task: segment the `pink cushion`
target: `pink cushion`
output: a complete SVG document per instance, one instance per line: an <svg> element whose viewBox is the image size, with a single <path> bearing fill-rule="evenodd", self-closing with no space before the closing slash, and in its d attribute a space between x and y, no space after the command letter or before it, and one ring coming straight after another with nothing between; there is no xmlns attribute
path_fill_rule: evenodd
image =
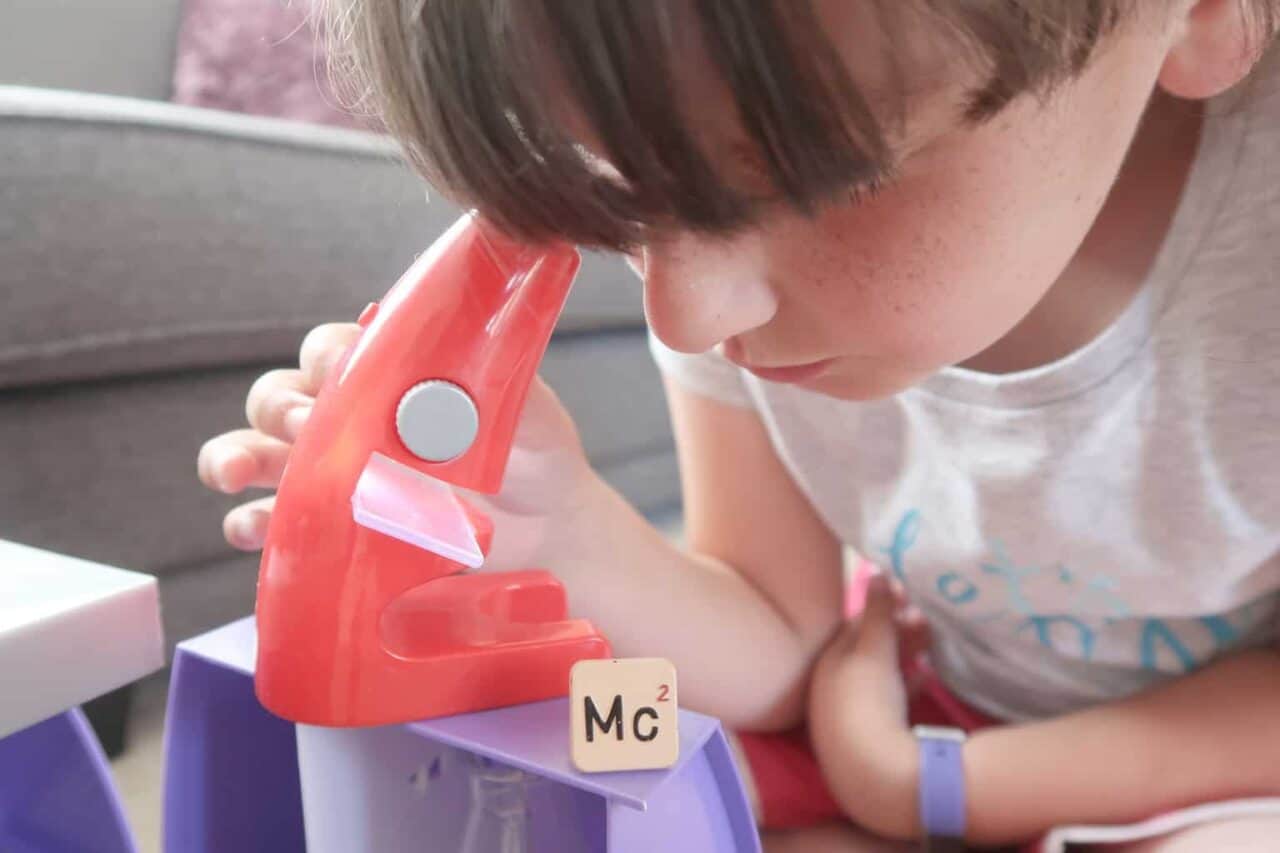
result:
<svg viewBox="0 0 1280 853"><path fill-rule="evenodd" d="M328 82L323 45L318 43L309 18L311 0L185 0L178 42L173 85L173 100L180 104L370 130L374 123L340 108Z"/></svg>

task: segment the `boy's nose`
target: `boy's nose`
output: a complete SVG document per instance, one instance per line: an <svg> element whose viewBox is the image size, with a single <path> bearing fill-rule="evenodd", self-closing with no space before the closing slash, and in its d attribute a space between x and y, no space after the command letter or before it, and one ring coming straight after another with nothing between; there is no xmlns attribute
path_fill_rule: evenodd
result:
<svg viewBox="0 0 1280 853"><path fill-rule="evenodd" d="M757 241L750 238L722 240L684 238L664 240L646 247L639 261L644 279L645 309L649 325L660 340L673 350L689 353L703 352L732 337L763 326L771 320L777 311L778 300L769 283L763 254Z"/></svg>

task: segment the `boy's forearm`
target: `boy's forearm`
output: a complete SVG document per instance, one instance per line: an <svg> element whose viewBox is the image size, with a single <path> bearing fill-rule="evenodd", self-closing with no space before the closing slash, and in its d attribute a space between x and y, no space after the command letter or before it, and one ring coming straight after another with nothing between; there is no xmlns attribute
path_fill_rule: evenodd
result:
<svg viewBox="0 0 1280 853"><path fill-rule="evenodd" d="M1239 654L1131 699L1042 722L996 728L974 735L965 746L965 766L968 783L970 840L977 843L1010 843L1065 823L1126 823L1194 803L1253 795L1280 794L1280 652L1264 650Z"/></svg>
<svg viewBox="0 0 1280 853"><path fill-rule="evenodd" d="M804 720L805 677L822 639L806 640L756 588L730 567L713 558L691 554L663 536L612 489L602 483L593 496L590 529L576 531L572 537L574 553L550 566L568 589L571 612L590 618L608 638L617 656L656 656L669 658L677 667L681 705L719 718L729 727L756 731L789 729Z"/></svg>

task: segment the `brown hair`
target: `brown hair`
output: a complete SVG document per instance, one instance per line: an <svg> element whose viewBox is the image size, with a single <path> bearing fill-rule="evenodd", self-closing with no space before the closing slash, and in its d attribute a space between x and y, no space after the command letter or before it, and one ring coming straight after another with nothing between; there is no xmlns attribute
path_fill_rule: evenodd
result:
<svg viewBox="0 0 1280 853"><path fill-rule="evenodd" d="M532 240L565 239L584 245L621 249L640 243L647 227L666 222L718 234L749 224L758 213L758 203L730 185L694 136L676 98L674 35L695 26L706 54L731 93L743 128L778 196L805 213L854 185L873 184L890 169L884 129L821 29L811 0L328 0L327 31L348 62L338 70L397 136L412 166L444 192L479 209L511 232ZM1101 40L1144 0L915 0L912 9L935 19L965 57L979 62L987 82L968 97L968 119L982 122L1024 92L1042 96L1086 66ZM618 174L606 176L545 104L548 68ZM1259 33L1272 33L1278 0L1239 0L1256 13Z"/></svg>

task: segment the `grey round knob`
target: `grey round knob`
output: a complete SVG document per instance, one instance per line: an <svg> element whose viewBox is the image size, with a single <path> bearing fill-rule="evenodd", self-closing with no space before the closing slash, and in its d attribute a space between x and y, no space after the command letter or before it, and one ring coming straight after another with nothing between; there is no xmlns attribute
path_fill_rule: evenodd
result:
<svg viewBox="0 0 1280 853"><path fill-rule="evenodd" d="M413 454L429 462L442 462L458 457L469 449L476 437L479 425L478 411L473 401L466 391L457 385L444 380L429 380L413 386L402 396L396 412L396 427L400 439Z"/></svg>

